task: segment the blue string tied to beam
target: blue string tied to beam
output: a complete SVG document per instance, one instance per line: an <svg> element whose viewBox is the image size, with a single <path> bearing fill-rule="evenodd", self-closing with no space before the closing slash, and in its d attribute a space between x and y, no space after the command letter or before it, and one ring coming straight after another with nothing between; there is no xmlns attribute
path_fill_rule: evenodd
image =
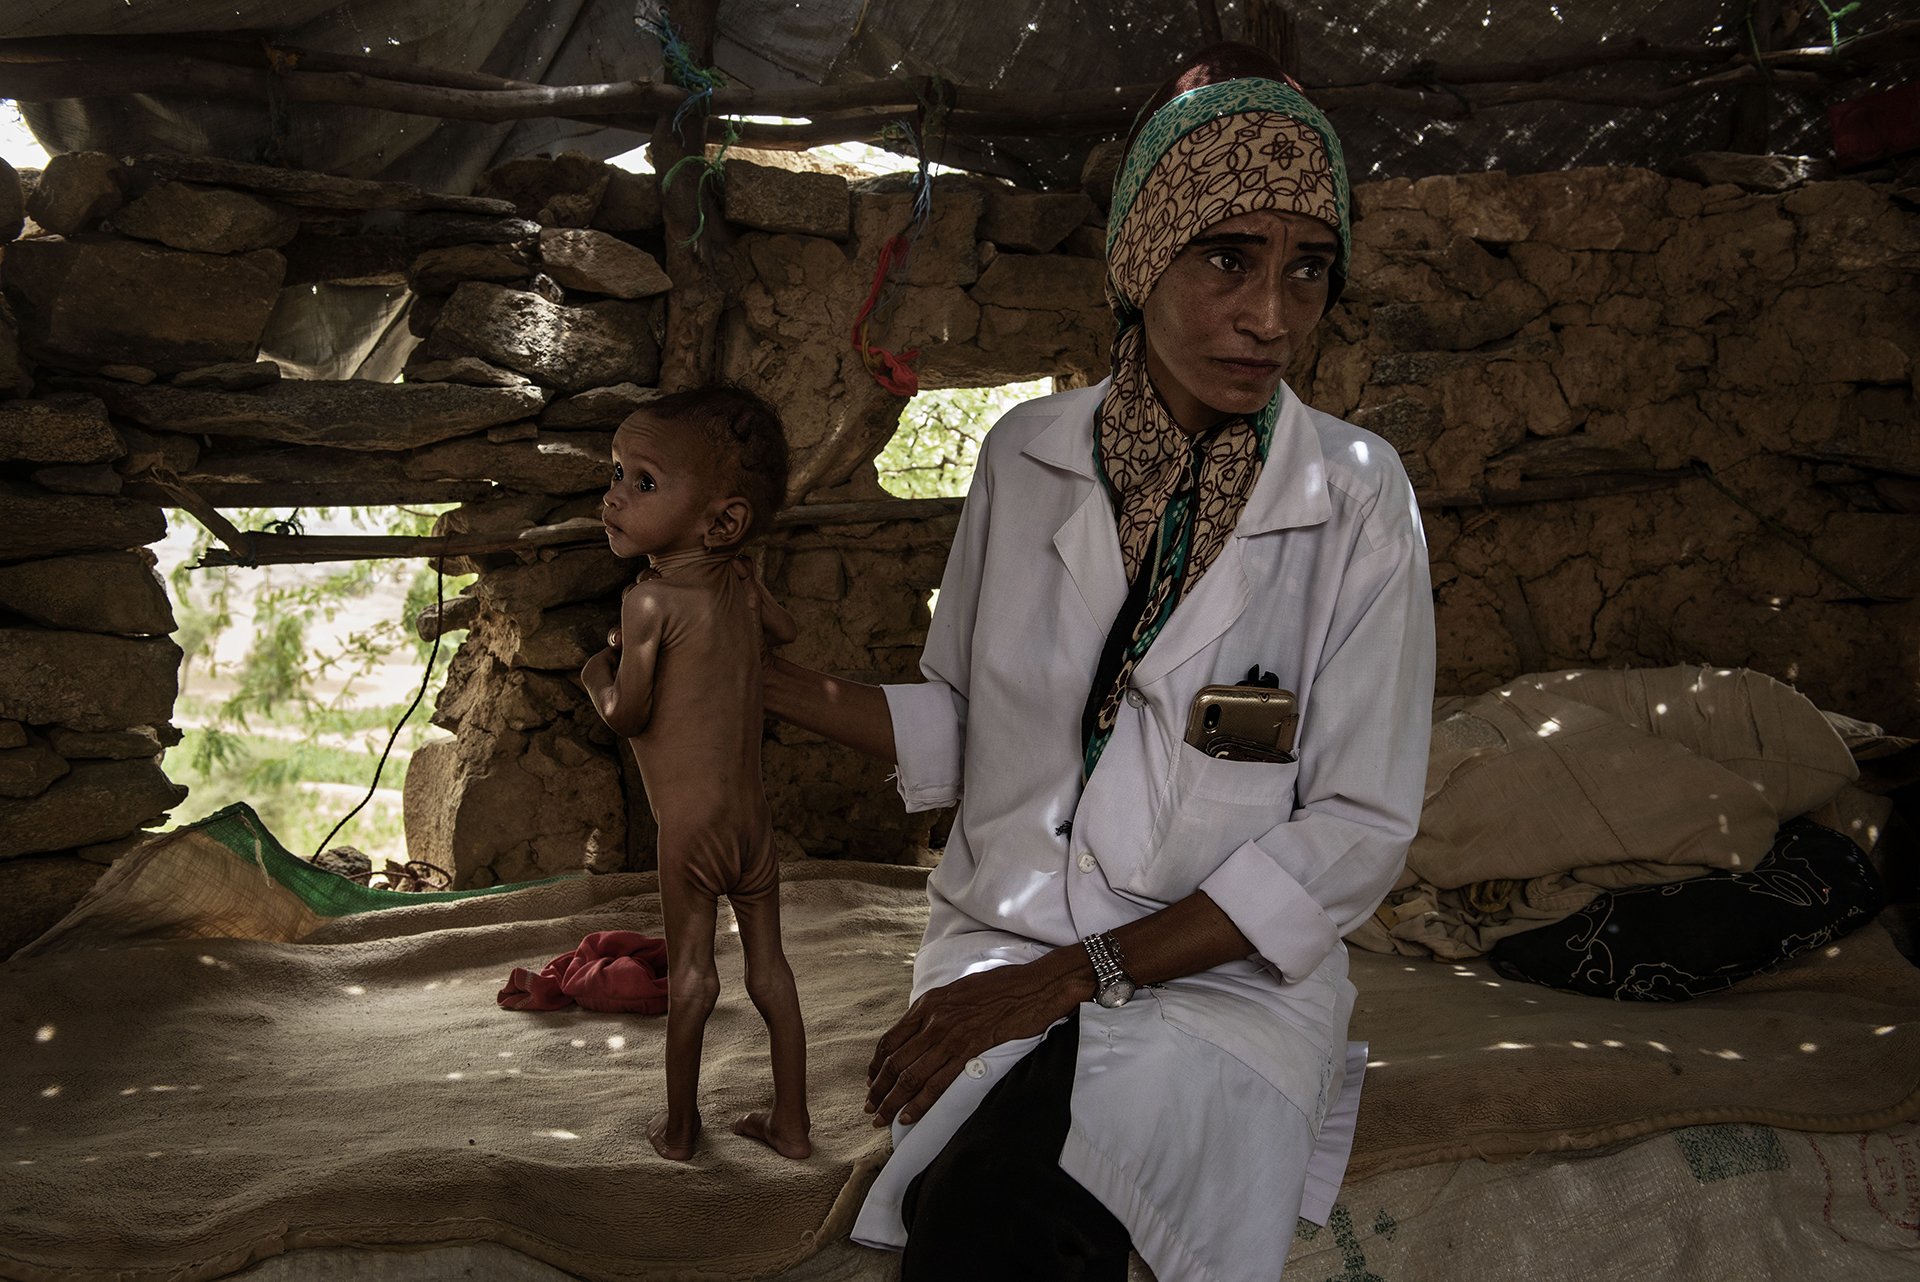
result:
<svg viewBox="0 0 1920 1282"><path fill-rule="evenodd" d="M683 122L688 113L706 105L716 89L729 83L727 77L716 68L699 65L671 18L664 5L655 17L636 14L635 23L639 29L654 36L661 45L663 62L669 82L691 91L675 111L671 121L674 133L684 139Z"/></svg>

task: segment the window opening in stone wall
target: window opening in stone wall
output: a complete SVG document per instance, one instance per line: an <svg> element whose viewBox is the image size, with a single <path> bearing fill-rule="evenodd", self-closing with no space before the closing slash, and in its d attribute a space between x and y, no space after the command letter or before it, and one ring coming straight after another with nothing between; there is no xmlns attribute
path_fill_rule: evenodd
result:
<svg viewBox="0 0 1920 1282"><path fill-rule="evenodd" d="M183 738L164 755L167 774L191 790L168 826L189 824L237 800L246 800L290 849L307 855L367 793L382 751L421 686L430 643L419 636L413 623L436 599L435 573L430 562L402 559L260 566L196 567L212 537L185 512L168 512L168 536L153 549L172 592L184 658L174 720ZM401 800L409 759L422 744L449 736L429 719L465 630L444 633L425 695L388 755L372 799L328 843L352 846L369 857L374 869L407 859ZM225 514L243 529L274 528L276 522L296 522L304 533L425 535L449 504L400 506L230 510ZM449 574L439 589L451 601L475 576Z"/></svg>

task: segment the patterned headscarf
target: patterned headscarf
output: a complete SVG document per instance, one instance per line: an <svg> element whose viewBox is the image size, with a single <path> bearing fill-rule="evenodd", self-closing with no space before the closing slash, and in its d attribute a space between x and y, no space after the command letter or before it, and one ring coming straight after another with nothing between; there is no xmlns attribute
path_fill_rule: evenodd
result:
<svg viewBox="0 0 1920 1282"><path fill-rule="evenodd" d="M1324 115L1291 86L1277 81L1245 77L1189 90L1164 106L1142 125L1117 176L1109 221L1107 295L1119 325L1113 349L1113 379L1098 413L1095 460L1113 501L1130 592L1107 638L1083 715L1084 769L1090 775L1110 736L1131 675L1181 599L1216 558L1237 522L1267 454L1280 395L1252 418L1238 417L1191 437L1182 432L1149 383L1141 310L1163 272L1193 237L1227 218L1267 210L1302 214L1326 222L1339 238L1329 301L1338 294L1350 261L1350 192L1339 140Z"/></svg>

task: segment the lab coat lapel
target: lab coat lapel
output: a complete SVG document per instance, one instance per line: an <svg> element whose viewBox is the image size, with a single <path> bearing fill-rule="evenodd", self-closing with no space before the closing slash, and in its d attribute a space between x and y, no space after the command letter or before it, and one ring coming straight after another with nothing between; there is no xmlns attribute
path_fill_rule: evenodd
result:
<svg viewBox="0 0 1920 1282"><path fill-rule="evenodd" d="M1139 685L1149 685L1210 645L1238 619L1251 597L1245 572L1241 537L1229 537L1214 561L1172 613L1165 626L1136 667L1133 680Z"/></svg>
<svg viewBox="0 0 1920 1282"><path fill-rule="evenodd" d="M1281 406L1267 458L1234 531L1210 567L1176 607L1164 629L1135 668L1135 681L1144 685L1162 677L1209 646L1236 622L1252 597L1243 552L1248 539L1279 531L1322 524L1331 516L1331 503L1327 491L1326 466L1318 435L1297 397L1283 384Z"/></svg>
<svg viewBox="0 0 1920 1282"><path fill-rule="evenodd" d="M1105 383L1090 389L1079 403L1029 443L1024 453L1042 463L1073 475L1068 500L1074 510L1053 535L1053 544L1086 607L1092 624L1104 634L1126 599L1127 581L1111 502L1094 474L1091 419L1099 404Z"/></svg>

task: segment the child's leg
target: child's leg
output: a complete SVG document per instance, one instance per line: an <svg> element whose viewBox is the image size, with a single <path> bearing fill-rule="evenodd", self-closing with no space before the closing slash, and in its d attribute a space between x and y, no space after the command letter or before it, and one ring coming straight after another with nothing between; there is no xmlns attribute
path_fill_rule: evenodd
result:
<svg viewBox="0 0 1920 1282"><path fill-rule="evenodd" d="M697 1144L701 1123L697 1105L698 1080L705 1025L718 999L719 983L714 960L714 934L717 909L715 897L663 862L660 872L663 915L669 954L669 1001L666 1055L667 1109L649 1125L649 1139L663 1158L682 1161L690 1159Z"/></svg>
<svg viewBox="0 0 1920 1282"><path fill-rule="evenodd" d="M745 962L745 981L749 996L768 1026L775 1100L771 1112L747 1114L734 1124L735 1133L761 1140L785 1156L802 1159L810 1154L810 1121L805 1092L805 1033L793 974L781 944L777 883L756 894L729 897L738 922Z"/></svg>

